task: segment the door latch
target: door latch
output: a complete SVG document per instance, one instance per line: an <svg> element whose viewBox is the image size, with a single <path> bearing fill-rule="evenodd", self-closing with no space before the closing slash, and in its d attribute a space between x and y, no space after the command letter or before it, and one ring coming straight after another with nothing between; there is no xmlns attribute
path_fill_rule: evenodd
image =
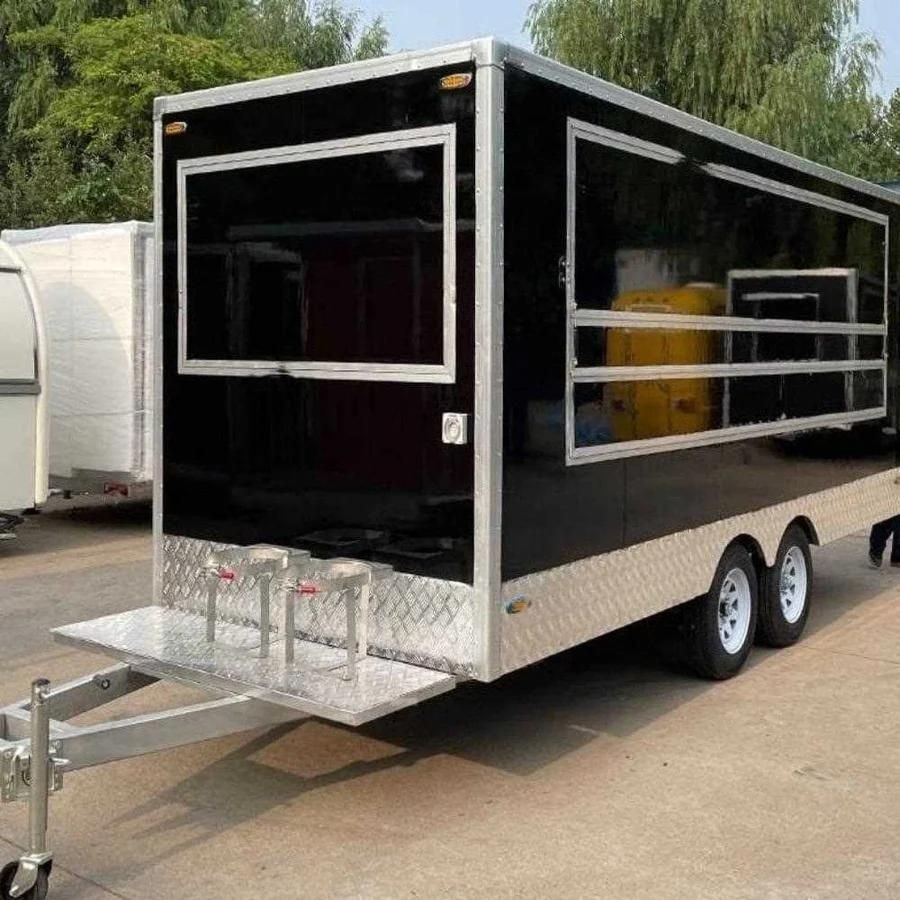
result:
<svg viewBox="0 0 900 900"><path fill-rule="evenodd" d="M444 413L442 421L442 440L444 444L457 445L463 445L467 444L469 439L468 429L469 418L468 414L458 413Z"/></svg>

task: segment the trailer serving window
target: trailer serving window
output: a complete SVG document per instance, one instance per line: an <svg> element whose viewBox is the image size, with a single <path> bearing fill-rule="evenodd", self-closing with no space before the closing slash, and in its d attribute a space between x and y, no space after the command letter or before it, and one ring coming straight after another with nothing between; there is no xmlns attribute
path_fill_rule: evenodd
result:
<svg viewBox="0 0 900 900"><path fill-rule="evenodd" d="M873 211L720 164L687 158L683 152L570 118L568 148L566 460L572 464L854 423L886 416L887 217Z"/></svg>
<svg viewBox="0 0 900 900"><path fill-rule="evenodd" d="M456 180L454 124L180 161L178 167L179 372L210 375L282 375L310 378L453 383L455 376Z"/></svg>

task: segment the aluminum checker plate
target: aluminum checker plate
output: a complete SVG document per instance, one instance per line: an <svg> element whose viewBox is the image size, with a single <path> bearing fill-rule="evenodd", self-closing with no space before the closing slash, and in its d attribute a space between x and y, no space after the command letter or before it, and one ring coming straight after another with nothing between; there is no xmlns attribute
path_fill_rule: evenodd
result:
<svg viewBox="0 0 900 900"><path fill-rule="evenodd" d="M219 622L215 643L206 642L205 617L191 612L151 606L52 629L55 641L106 654L128 663L143 673L292 707L310 715L356 726L453 689L459 680L457 676L397 661L368 656L358 662L356 682L345 681L342 677L346 662L346 651L310 641L296 640L294 664L285 664L281 639L272 642L268 658L258 656L259 632L255 628Z"/></svg>

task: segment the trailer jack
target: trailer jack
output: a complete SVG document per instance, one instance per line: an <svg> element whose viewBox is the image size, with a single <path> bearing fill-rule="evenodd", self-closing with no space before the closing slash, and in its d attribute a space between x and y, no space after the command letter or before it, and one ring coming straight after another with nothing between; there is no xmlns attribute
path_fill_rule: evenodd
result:
<svg viewBox="0 0 900 900"><path fill-rule="evenodd" d="M240 695L224 695L201 703L85 727L70 724L67 720L159 681L157 677L135 671L128 665L120 664L53 689L45 678L33 681L30 698L0 710L0 802L27 801L29 810L29 832L26 853L0 870L0 900L45 900L53 858L47 841L49 796L63 787L63 773L219 737L306 718L302 711Z"/></svg>

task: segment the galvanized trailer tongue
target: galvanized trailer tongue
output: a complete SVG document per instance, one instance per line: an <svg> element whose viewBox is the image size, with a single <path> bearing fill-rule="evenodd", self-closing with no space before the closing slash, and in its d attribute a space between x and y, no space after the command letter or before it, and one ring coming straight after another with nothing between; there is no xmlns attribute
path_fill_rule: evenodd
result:
<svg viewBox="0 0 900 900"><path fill-rule="evenodd" d="M57 628L52 633L57 641L112 656L123 663L54 689L43 678L34 683L30 698L0 710L0 803L28 799L30 824L28 852L0 872L0 892L4 898L44 898L52 860L46 837L49 794L60 789L66 772L252 729L315 716L355 726L452 689L459 676L368 653L368 608L373 586L391 576L391 566L351 559L318 560L303 551L267 546L214 549L199 573L208 588L203 612L156 605ZM162 679L174 680L210 691L213 700L87 727L67 721ZM335 598L345 609L346 632L339 646L298 637L295 627L297 606L325 596ZM221 617L220 586L251 578L257 589L260 607L251 624L233 622ZM272 598L276 599L283 618L275 625L271 619Z"/></svg>

